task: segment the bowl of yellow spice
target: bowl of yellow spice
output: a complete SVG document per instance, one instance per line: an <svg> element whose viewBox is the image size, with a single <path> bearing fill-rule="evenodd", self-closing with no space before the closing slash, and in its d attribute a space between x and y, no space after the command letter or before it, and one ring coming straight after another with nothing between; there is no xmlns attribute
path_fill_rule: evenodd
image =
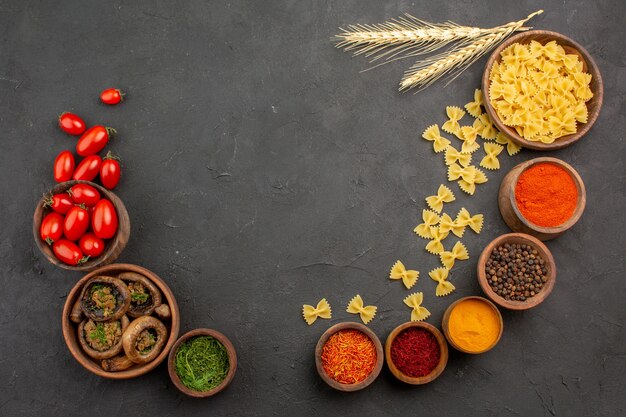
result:
<svg viewBox="0 0 626 417"><path fill-rule="evenodd" d="M598 117L603 100L603 84L599 69L589 53L577 42L559 33L533 29L511 37L494 50L486 65L482 80L485 109L495 125L505 136L524 147L540 150L552 150L564 148L579 140L589 131Z"/></svg>
<svg viewBox="0 0 626 417"><path fill-rule="evenodd" d="M442 326L444 334L450 345L461 352L472 354L479 354L491 350L500 340L503 330L503 320L498 308L490 301L480 296L469 296L460 299L450 305L443 315Z"/></svg>

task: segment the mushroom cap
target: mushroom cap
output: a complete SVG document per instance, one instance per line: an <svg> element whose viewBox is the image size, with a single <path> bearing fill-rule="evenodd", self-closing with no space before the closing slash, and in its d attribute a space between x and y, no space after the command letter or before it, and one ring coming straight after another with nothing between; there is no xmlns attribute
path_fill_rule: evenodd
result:
<svg viewBox="0 0 626 417"><path fill-rule="evenodd" d="M122 345L127 357L132 361L139 364L147 363L155 359L164 347L168 337L168 331L166 327L161 321L154 317L150 316L142 316L132 321L122 335ZM136 345L138 339L142 331L152 329L157 333L156 344L145 355L137 350Z"/></svg>
<svg viewBox="0 0 626 417"><path fill-rule="evenodd" d="M151 315L157 307L161 306L162 300L161 291L154 285L150 279L136 272L127 271L119 274L117 277L125 283L136 282L140 283L148 290L150 297L150 301L144 304L136 305L132 304L132 295L131 298L131 302L127 314L131 317L136 318L145 315Z"/></svg>
<svg viewBox="0 0 626 417"><path fill-rule="evenodd" d="M120 318L127 313L130 305L130 293L126 284L118 278L105 276L95 276L85 283L80 297L81 303L81 308L85 316L97 322L115 320ZM99 284L113 288L116 299L116 304L114 312L110 315L106 316L100 311L95 311L89 307L91 293L90 290L95 284Z"/></svg>

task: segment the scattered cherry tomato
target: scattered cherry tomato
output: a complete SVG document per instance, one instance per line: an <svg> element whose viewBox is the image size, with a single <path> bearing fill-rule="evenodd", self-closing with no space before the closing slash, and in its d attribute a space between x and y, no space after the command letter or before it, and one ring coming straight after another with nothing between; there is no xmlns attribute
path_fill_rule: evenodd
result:
<svg viewBox="0 0 626 417"><path fill-rule="evenodd" d="M63 234L63 230L64 218L61 214L55 212L51 212L43 218L40 228L40 235L42 240L51 245L56 241L61 238Z"/></svg>
<svg viewBox="0 0 626 417"><path fill-rule="evenodd" d="M76 204L72 200L67 193L60 193L52 196L44 202L43 207L49 207L56 212L64 215Z"/></svg>
<svg viewBox="0 0 626 417"><path fill-rule="evenodd" d="M121 90L117 89L110 88L105 90L100 94L100 98L102 102L106 104L113 105L120 103L123 99L124 94Z"/></svg>
<svg viewBox="0 0 626 417"><path fill-rule="evenodd" d="M72 177L74 170L75 166L75 162L73 154L69 151L66 150L59 153L54 162L54 179L58 182L62 182L69 181Z"/></svg>
<svg viewBox="0 0 626 417"><path fill-rule="evenodd" d="M84 121L80 117L75 114L69 112L65 112L60 115L58 119L59 127L65 132L71 135L81 135L85 131L86 127Z"/></svg>
<svg viewBox="0 0 626 417"><path fill-rule="evenodd" d="M96 154L104 148L112 135L116 133L115 129L101 125L97 125L90 128L80 137L76 145L77 154L83 157Z"/></svg>
<svg viewBox="0 0 626 417"><path fill-rule="evenodd" d="M96 257L100 255L104 251L105 247L105 242L101 239L91 232L87 232L80 239L79 243L79 247L84 254L90 257Z"/></svg>
<svg viewBox="0 0 626 417"><path fill-rule="evenodd" d="M94 187L90 185L80 183L82 184L77 184L69 188L67 192L74 202L76 204L82 204L88 207L94 206L101 199L100 194L98 190Z"/></svg>
<svg viewBox="0 0 626 417"><path fill-rule="evenodd" d="M101 157L97 155L91 155L84 158L78 165L75 170L73 175L73 179L76 180L92 181L99 173L102 161Z"/></svg>
<svg viewBox="0 0 626 417"><path fill-rule="evenodd" d="M64 239L59 239L52 245L53 252L58 259L66 264L74 266L84 262L89 258L84 256L79 247L74 243L68 240Z"/></svg>
<svg viewBox="0 0 626 417"><path fill-rule="evenodd" d="M94 208L91 222L93 231L96 236L102 239L108 239L114 236L118 227L118 218L114 205L107 199L103 199L98 202Z"/></svg>
<svg viewBox="0 0 626 417"><path fill-rule="evenodd" d="M74 206L68 213L65 218L63 226L63 233L66 238L71 241L76 241L80 239L80 237L84 235L89 226L89 213L84 207L78 206Z"/></svg>
<svg viewBox="0 0 626 417"><path fill-rule="evenodd" d="M120 179L121 173L121 167L118 158L112 155L111 152L108 152L104 159L100 168L100 178L102 185L108 189L114 189L118 184Z"/></svg>

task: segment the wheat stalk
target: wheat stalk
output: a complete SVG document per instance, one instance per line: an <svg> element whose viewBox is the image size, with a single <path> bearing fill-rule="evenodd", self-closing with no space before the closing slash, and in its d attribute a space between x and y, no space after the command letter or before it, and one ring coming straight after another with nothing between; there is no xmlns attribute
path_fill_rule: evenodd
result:
<svg viewBox="0 0 626 417"><path fill-rule="evenodd" d="M438 79L447 74L451 76L450 82L463 72L466 68L509 36L516 31L527 30L523 25L531 18L544 12L540 10L531 14L525 19L497 27L475 39L466 39L450 49L444 52L417 62L405 73L400 83L399 91L404 91L418 87L420 90L427 87Z"/></svg>

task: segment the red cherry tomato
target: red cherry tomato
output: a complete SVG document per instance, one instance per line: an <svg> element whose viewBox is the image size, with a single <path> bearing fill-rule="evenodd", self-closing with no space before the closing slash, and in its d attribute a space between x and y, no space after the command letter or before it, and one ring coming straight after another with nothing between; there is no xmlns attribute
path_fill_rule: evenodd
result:
<svg viewBox="0 0 626 417"><path fill-rule="evenodd" d="M85 131L86 127L84 121L80 117L75 114L69 112L65 112L60 115L58 119L59 127L65 132L71 135L81 135Z"/></svg>
<svg viewBox="0 0 626 417"><path fill-rule="evenodd" d="M66 264L74 266L85 262L88 258L84 256L79 247L74 243L65 239L62 239L55 241L52 247L53 252L58 259Z"/></svg>
<svg viewBox="0 0 626 417"><path fill-rule="evenodd" d="M113 105L120 103L123 99L124 95L121 90L117 89L110 88L105 90L100 94L100 98L102 102L106 104Z"/></svg>
<svg viewBox="0 0 626 417"><path fill-rule="evenodd" d="M101 199L100 194L98 190L94 187L90 185L86 184L77 184L69 188L67 192L75 204L82 204L88 207L94 206Z"/></svg>
<svg viewBox="0 0 626 417"><path fill-rule="evenodd" d="M72 177L74 170L75 166L75 162L73 154L69 151L66 150L59 153L54 162L54 179L58 182L62 182L69 181Z"/></svg>
<svg viewBox="0 0 626 417"><path fill-rule="evenodd" d="M76 204L72 200L67 193L60 193L52 196L44 202L43 207L49 207L56 212L62 214L66 214Z"/></svg>
<svg viewBox="0 0 626 417"><path fill-rule="evenodd" d="M100 255L104 251L105 247L104 241L91 232L87 232L80 239L79 243L79 247L84 254L90 257L96 257Z"/></svg>
<svg viewBox="0 0 626 417"><path fill-rule="evenodd" d="M118 227L118 217L115 208L111 202L106 199L101 199L94 208L91 222L93 231L96 236L102 239L108 239L114 236Z"/></svg>
<svg viewBox="0 0 626 417"><path fill-rule="evenodd" d="M51 245L56 241L61 238L63 234L63 230L64 218L60 213L52 212L47 214L42 221L40 229L40 236L42 240Z"/></svg>
<svg viewBox="0 0 626 417"><path fill-rule="evenodd" d="M79 139L76 145L77 154L83 157L96 154L104 148L113 134L116 133L115 129L108 127L97 125L87 130Z"/></svg>
<svg viewBox="0 0 626 417"><path fill-rule="evenodd" d="M66 238L71 241L76 241L84 235L89 226L89 214L87 210L80 206L74 206L68 213L65 218L63 226L63 233Z"/></svg>
<svg viewBox="0 0 626 417"><path fill-rule="evenodd" d="M109 152L105 157L100 168L100 178L102 185L108 189L114 189L119 182L121 174L121 167L118 159Z"/></svg>
<svg viewBox="0 0 626 417"><path fill-rule="evenodd" d="M84 158L79 164L76 168L73 175L73 179L76 180L92 181L99 173L102 161L101 157L97 155L91 155Z"/></svg>

